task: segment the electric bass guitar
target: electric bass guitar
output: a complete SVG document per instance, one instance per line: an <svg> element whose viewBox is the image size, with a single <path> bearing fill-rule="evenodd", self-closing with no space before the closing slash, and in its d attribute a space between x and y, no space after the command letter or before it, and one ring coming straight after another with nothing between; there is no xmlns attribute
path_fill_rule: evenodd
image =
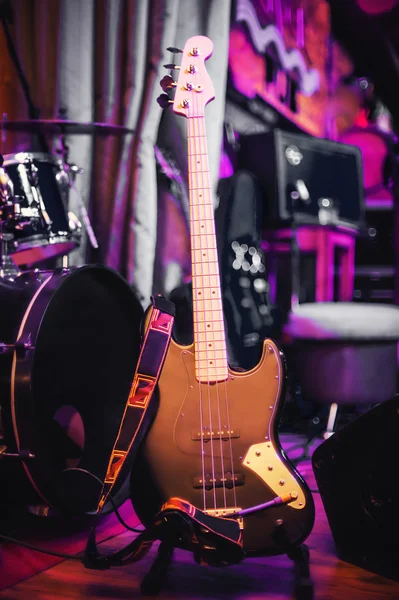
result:
<svg viewBox="0 0 399 600"><path fill-rule="evenodd" d="M214 90L204 62L212 55L213 45L210 39L202 36L189 38L184 49L173 104L174 112L187 118L193 304L194 344L182 347L172 338L159 381L159 401L155 418L141 447L133 468L131 483L131 498L138 517L148 526L170 497L180 497L210 516L238 518L242 531L243 549L248 554L274 555L286 552L290 546L299 545L309 534L314 524L314 503L308 487L286 457L279 443L277 426L284 396L285 371L284 360L276 344L270 339L264 340L262 357L256 367L248 371L233 371L228 366L212 200L210 185L204 113L205 105L214 98ZM276 505L267 510L251 511L245 509L275 501ZM246 516L236 517L241 510Z"/></svg>

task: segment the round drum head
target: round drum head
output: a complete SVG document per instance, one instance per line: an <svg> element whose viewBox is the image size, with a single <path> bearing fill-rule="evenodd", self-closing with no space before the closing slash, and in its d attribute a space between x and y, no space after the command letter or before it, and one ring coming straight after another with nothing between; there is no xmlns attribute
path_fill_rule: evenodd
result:
<svg viewBox="0 0 399 600"><path fill-rule="evenodd" d="M17 362L14 406L16 426L21 446L27 447L36 458L26 463L28 474L35 488L47 503L63 512L79 514L96 509L101 489L98 479L103 481L130 389L140 350L140 328L143 311L139 302L126 282L112 270L98 266L87 266L59 277L59 285L52 292L53 280L37 297L30 318L42 318L36 341L31 374L31 391L29 396L19 391L18 366ZM122 475L115 487L115 493L125 480Z"/></svg>

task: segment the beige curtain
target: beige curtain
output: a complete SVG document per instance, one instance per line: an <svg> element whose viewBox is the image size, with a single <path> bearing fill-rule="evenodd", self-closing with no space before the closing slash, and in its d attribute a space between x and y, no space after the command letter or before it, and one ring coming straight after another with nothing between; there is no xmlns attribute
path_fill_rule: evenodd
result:
<svg viewBox="0 0 399 600"><path fill-rule="evenodd" d="M153 289L155 252L157 232L157 187L154 143L167 137L168 145L176 156L184 176L187 167L185 141L185 120L170 113L162 119L162 126L159 132L162 111L155 100L161 92L159 81L166 72L162 65L172 59L166 49L169 45L182 47L191 35L208 35L214 42L214 56L206 63L215 86L216 99L206 110L212 182L216 185L223 126L230 12L230 0L205 0L198 2L191 0L16 0L13 30L23 66L27 74L35 103L42 109L41 118L57 117L61 107L68 119L84 122L98 121L122 125L135 133L101 138L88 135L68 135L69 160L85 170L77 179L76 187L88 210L99 245L99 250L92 249L85 235L82 245L71 256L71 263L102 262L120 271L134 287L143 303L147 305ZM75 193L70 193L70 209L80 217L79 199ZM25 105L18 91L18 113L13 117L27 117Z"/></svg>

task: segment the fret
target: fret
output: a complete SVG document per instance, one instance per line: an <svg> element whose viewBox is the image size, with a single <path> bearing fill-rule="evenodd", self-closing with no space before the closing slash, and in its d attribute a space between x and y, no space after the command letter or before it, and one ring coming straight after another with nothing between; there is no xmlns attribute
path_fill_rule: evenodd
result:
<svg viewBox="0 0 399 600"><path fill-rule="evenodd" d="M202 224L202 222L205 226L205 229L210 223L214 222L214 218L213 215L207 214L202 214L200 215L198 214L194 216L192 211L190 219L191 223ZM201 208L200 206L195 208L199 209L206 209L206 207L202 207Z"/></svg>
<svg viewBox="0 0 399 600"><path fill-rule="evenodd" d="M212 369L216 369L224 366L224 358L209 359L205 358L201 359L197 357L196 363L203 369L208 367L209 365Z"/></svg>
<svg viewBox="0 0 399 600"><path fill-rule="evenodd" d="M223 324L224 322L223 316L220 310L220 314L216 314L210 321L209 315L209 311L195 311L195 322L199 327L203 324L209 325L216 324ZM204 330L208 329L215 330L215 326L212 328L205 327Z"/></svg>
<svg viewBox="0 0 399 600"><path fill-rule="evenodd" d="M222 313L221 301L220 297L218 298L212 298L210 299L194 298L193 300L194 308L197 312L201 311L206 312L207 310L212 312L219 311Z"/></svg>
<svg viewBox="0 0 399 600"><path fill-rule="evenodd" d="M214 375L218 375L222 372L227 374L227 366L223 359L218 359L210 364L210 361L195 361L196 363L197 372L204 376L211 374ZM202 381L206 381L205 377Z"/></svg>
<svg viewBox="0 0 399 600"><path fill-rule="evenodd" d="M209 283L210 276L203 276L204 284L200 286L199 285L198 286L194 280L193 283L193 289L196 296L200 296L202 291L205 293L211 292L210 293L212 297L217 297L217 294L221 294L217 286L213 283L213 285L205 285L205 283Z"/></svg>
<svg viewBox="0 0 399 600"><path fill-rule="evenodd" d="M195 320L198 322L205 322L208 324L223 323L224 321L223 317L223 313L221 309L214 310L214 311L204 310L197 310L194 306L195 316ZM212 314L212 317L209 316Z"/></svg>
<svg viewBox="0 0 399 600"><path fill-rule="evenodd" d="M204 135L197 136L194 138L188 134L188 151L189 155L202 154L206 154L207 150L207 145L206 136Z"/></svg>
<svg viewBox="0 0 399 600"><path fill-rule="evenodd" d="M213 238L214 224L214 220L205 220L203 219L199 221L195 221L191 223L191 231L194 236L200 237L204 239L204 243L206 243L205 236L210 234ZM201 240L199 238L199 243Z"/></svg>
<svg viewBox="0 0 399 600"><path fill-rule="evenodd" d="M201 190L208 189L210 185L209 171L201 171L198 173L195 171L193 171L188 173L189 186L191 190L196 190L201 192Z"/></svg>
<svg viewBox="0 0 399 600"><path fill-rule="evenodd" d="M198 367L197 374L197 380L200 382L205 384L211 382L221 382L227 380L228 376L228 372L227 367L219 367L221 368L213 369L208 368L204 371L201 371Z"/></svg>
<svg viewBox="0 0 399 600"><path fill-rule="evenodd" d="M211 211L213 216L213 209L211 197L211 192L209 187L198 189L191 189L190 200L191 207L203 205L207 206Z"/></svg>
<svg viewBox="0 0 399 600"><path fill-rule="evenodd" d="M193 262L196 263L200 262L202 263L206 261L214 263L212 262L218 263L218 261L216 249L194 248L193 251Z"/></svg>
<svg viewBox="0 0 399 600"><path fill-rule="evenodd" d="M226 348L226 346L225 339L221 340L213 341L204 340L202 344L198 344L199 349L200 347L200 352L206 351L205 348L206 348L208 352L213 352L213 351L217 352L221 351L225 352Z"/></svg>
<svg viewBox="0 0 399 600"><path fill-rule="evenodd" d="M197 250L206 249L216 249L216 245L215 236L214 232L210 233L208 231L205 233L191 235L191 247Z"/></svg>
<svg viewBox="0 0 399 600"><path fill-rule="evenodd" d="M200 341L202 342L197 344L200 349L200 351L204 351L208 350L209 352L225 350L225 344L226 346L225 338L216 340L210 339L205 339L205 336L204 339Z"/></svg>
<svg viewBox="0 0 399 600"><path fill-rule="evenodd" d="M189 169L193 172L209 172L208 162L208 158L207 154L201 153L192 153L189 158Z"/></svg>
<svg viewBox="0 0 399 600"><path fill-rule="evenodd" d="M216 328L217 327L209 327L207 326L211 323L199 322L198 323L194 322L194 330L197 332L206 332L210 334L222 332L224 333L224 326ZM220 320L219 326L220 325L225 324Z"/></svg>
<svg viewBox="0 0 399 600"><path fill-rule="evenodd" d="M193 264L193 273L196 277L209 276L216 276L219 274L218 263L216 262L210 262L206 261L198 264L198 262Z"/></svg>
<svg viewBox="0 0 399 600"><path fill-rule="evenodd" d="M202 235L201 237L196 235L197 236L192 236L191 235L193 244L192 245L192 249L196 251L205 250L216 250L216 243L213 236L211 236L213 240L213 244L205 243L205 242L209 242L209 239L205 240L204 240ZM200 245L202 246L200 248L199 244L200 241L204 241L204 244Z"/></svg>
<svg viewBox="0 0 399 600"><path fill-rule="evenodd" d="M190 189L196 191L202 192L205 189L209 189L209 183L208 185L202 184L204 185L190 185ZM200 198L201 198L200 194L199 197ZM197 180L196 183L198 183ZM190 173L189 176L190 178Z"/></svg>
<svg viewBox="0 0 399 600"><path fill-rule="evenodd" d="M214 220L213 209L211 205L208 205L201 202L197 205L192 205L190 212L190 221L197 221L203 219L210 220Z"/></svg>
<svg viewBox="0 0 399 600"><path fill-rule="evenodd" d="M197 283L193 281L193 285L195 289L206 288L213 288L211 292L215 291L215 294L219 287L219 275L217 274L213 274L205 275L205 274L201 276L200 281L200 285L197 285Z"/></svg>
<svg viewBox="0 0 399 600"><path fill-rule="evenodd" d="M217 332L197 332L197 339L196 341L202 344L203 342L208 343L225 343L224 329L223 328L222 333L222 334L215 336L214 334Z"/></svg>
<svg viewBox="0 0 399 600"><path fill-rule="evenodd" d="M213 288L205 288L207 289L202 288L201 290L193 290L193 301L200 300L221 299L221 294L220 290L213 290ZM216 293L211 293L214 291Z"/></svg>
<svg viewBox="0 0 399 600"><path fill-rule="evenodd" d="M200 349L196 351L196 355L199 361L208 360L216 361L220 359L221 360L225 358L225 350L224 348L217 351L214 351L206 348L204 349L200 348Z"/></svg>
<svg viewBox="0 0 399 600"><path fill-rule="evenodd" d="M194 249L192 255L194 260L193 261L195 264L201 262L214 262L218 264L217 254L215 249L206 249L200 248L202 249Z"/></svg>
<svg viewBox="0 0 399 600"><path fill-rule="evenodd" d="M212 359L214 358L201 358L200 359L198 355L196 355L196 363L202 367L206 367L209 365L213 368L217 368L223 366L224 357L223 359L223 357Z"/></svg>
<svg viewBox="0 0 399 600"><path fill-rule="evenodd" d="M192 261L193 266L194 265L211 264L219 265L218 264L218 260L216 259L211 260L211 259L205 257L205 253L203 253L202 250L194 251L198 256L196 257L200 260L196 260Z"/></svg>

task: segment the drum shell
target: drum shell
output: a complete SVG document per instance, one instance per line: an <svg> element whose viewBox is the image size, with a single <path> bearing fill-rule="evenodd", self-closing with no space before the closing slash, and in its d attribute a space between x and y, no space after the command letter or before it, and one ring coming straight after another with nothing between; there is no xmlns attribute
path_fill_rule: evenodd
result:
<svg viewBox="0 0 399 600"><path fill-rule="evenodd" d="M30 267L47 259L65 254L79 246L81 237L81 225L73 214L73 226L68 211L68 192L70 185L68 174L61 159L50 154L35 152L21 152L21 153L5 155L3 167L13 186L13 195L19 198L20 208L23 217L25 210L29 213L33 206L39 211L38 216L22 218L24 225L20 227L11 226L9 230L14 236L14 240L10 247L10 251L16 264ZM30 175L30 168L34 168L36 181L33 181ZM36 199L41 199L42 206L37 204Z"/></svg>
<svg viewBox="0 0 399 600"><path fill-rule="evenodd" d="M4 458L0 463L0 478L3 482L1 502L17 504L46 504L63 513L80 514L95 510L101 487L96 478L103 479L128 396L140 350L140 330L143 313L141 306L128 284L115 272L97 264L76 269L22 274L15 283L0 281L0 341L4 344L20 343L16 350L0 355L1 381L0 399L5 443L8 452L29 451L36 457L25 461ZM56 416L72 406L74 419L81 419L84 432L84 444L77 461L71 461L84 471L68 470L70 462L69 438L65 437ZM129 458L113 491L118 492L129 470Z"/></svg>

